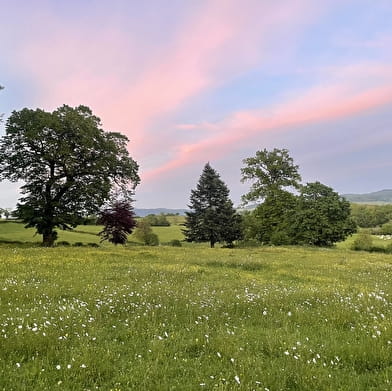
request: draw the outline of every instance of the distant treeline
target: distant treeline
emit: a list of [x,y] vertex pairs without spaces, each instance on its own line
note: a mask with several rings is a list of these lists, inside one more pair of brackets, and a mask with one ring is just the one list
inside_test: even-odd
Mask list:
[[373,205],[357,204],[353,203],[355,204],[351,204],[351,215],[353,219],[359,227],[364,228],[379,228],[381,233],[389,234],[391,232],[381,232],[383,228],[388,229],[390,228],[392,234],[392,224],[390,223],[392,219],[392,204],[380,205]]
[[167,218],[166,215],[162,214],[157,215],[155,214],[151,214],[144,217],[144,220],[148,222],[150,226],[170,226],[170,223]]

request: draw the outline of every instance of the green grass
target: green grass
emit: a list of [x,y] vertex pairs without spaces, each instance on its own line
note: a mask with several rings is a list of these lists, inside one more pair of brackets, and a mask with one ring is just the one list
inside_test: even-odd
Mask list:
[[[35,233],[35,229],[31,228],[25,229],[23,223],[9,222],[0,222],[0,242],[12,242],[33,243],[38,244],[42,242],[42,236]],[[57,230],[58,234],[58,241],[66,241],[73,245],[76,242],[100,244],[100,237],[96,235],[102,230],[102,226],[86,225],[79,225],[72,231]],[[183,240],[184,236],[182,233],[182,226],[178,225],[172,225],[168,227],[152,227],[153,232],[157,234],[161,243],[167,243],[174,239]],[[128,239],[131,242],[138,242],[134,235],[130,235]],[[112,247],[109,243],[106,242],[100,245]]]
[[[355,234],[347,238],[344,242],[340,242],[336,244],[336,247],[340,249],[351,249],[352,246],[355,240],[358,236],[360,234]],[[392,240],[389,239],[385,240],[386,239],[381,239],[376,235],[372,235],[372,240],[373,246],[383,248],[392,243]]]
[[199,246],[178,248],[120,247],[97,248],[0,248],[0,390],[278,390],[390,390],[392,386],[392,288],[390,282],[392,267],[392,256],[334,249],[276,248],[241,249],[210,249]]

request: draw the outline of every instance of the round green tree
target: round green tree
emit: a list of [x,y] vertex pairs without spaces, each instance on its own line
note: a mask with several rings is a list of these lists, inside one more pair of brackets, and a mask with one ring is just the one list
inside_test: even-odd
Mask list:
[[356,225],[351,216],[350,203],[331,188],[319,182],[308,183],[301,188],[300,195],[298,196],[296,210],[291,216],[290,227],[291,235],[293,243],[320,246],[330,246],[335,243],[344,240],[350,235],[356,232]]
[[286,149],[279,149],[275,148],[271,151],[264,149],[256,152],[255,156],[243,160],[244,166],[241,170],[242,177],[241,182],[251,181],[251,186],[249,192],[243,196],[243,200],[246,204],[251,201],[257,201],[271,196],[275,196],[276,193],[280,194],[288,187],[298,188],[301,177],[298,171],[299,167],[295,165],[293,160]]
[[65,105],[52,112],[27,109],[13,112],[6,123],[6,134],[0,141],[0,180],[23,181],[22,196],[17,206],[16,215],[26,223],[26,227],[35,227],[38,233],[43,235],[43,245],[52,246],[57,237],[55,227],[65,229],[76,226],[86,215],[98,213],[100,208],[110,197],[111,190],[115,189],[126,195],[135,187],[139,180],[137,163],[130,157],[127,148],[128,137],[114,132],[105,132],[101,127],[100,119],[92,114],[91,110],[86,106],[70,107]]

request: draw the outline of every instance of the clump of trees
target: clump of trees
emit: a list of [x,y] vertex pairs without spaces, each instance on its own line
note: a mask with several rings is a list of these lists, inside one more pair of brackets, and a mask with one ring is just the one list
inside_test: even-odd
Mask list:
[[229,191],[226,185],[220,178],[219,174],[207,163],[205,166],[195,189],[191,191],[190,202],[188,206],[191,211],[186,213],[185,229],[183,231],[188,242],[209,242],[212,249],[218,242],[231,246],[234,241],[242,237],[241,222],[241,217],[234,208],[232,202],[229,198]]
[[0,208],[0,219],[3,215],[8,221],[9,217],[10,219],[11,213],[10,209],[4,208]]
[[386,245],[374,244],[373,236],[369,233],[365,231],[361,231],[352,243],[351,248],[352,250],[361,251],[374,252],[381,253],[392,254],[392,244],[389,240]]
[[38,233],[43,235],[43,246],[53,246],[57,237],[56,228],[67,229],[74,227],[82,221],[84,216],[98,213],[102,205],[110,199],[113,189],[127,197],[139,182],[138,165],[129,155],[127,148],[128,139],[124,135],[114,132],[105,132],[101,127],[100,119],[86,106],[71,107],[64,105],[52,112],[27,109],[13,112],[6,122],[6,134],[0,141],[0,180],[21,181],[25,183],[22,187],[22,197],[17,205],[15,215],[25,223],[27,227],[35,227]]
[[384,205],[378,205],[356,204],[355,203],[351,205],[351,211],[353,219],[359,227],[364,228],[374,228],[379,227],[387,223],[392,220],[392,205],[388,204]]
[[[0,139],[0,180],[23,181],[22,194],[13,215],[43,235],[43,246],[53,246],[57,236],[56,228],[69,229],[88,220],[85,216],[99,216],[98,222],[104,226],[100,234],[102,238],[116,244],[123,244],[136,226],[135,237],[147,245],[159,245],[158,236],[152,232],[151,226],[170,226],[169,222],[165,215],[150,215],[136,224],[130,197],[139,181],[138,166],[129,154],[127,148],[128,139],[119,133],[103,131],[99,118],[86,106],[71,107],[64,105],[52,112],[26,109],[13,112],[6,122],[6,135]],[[381,232],[391,232],[392,207],[387,206],[383,208],[352,206],[353,219],[350,214],[350,204],[329,187],[319,182],[302,184],[299,169],[286,149],[274,149],[270,151],[264,149],[256,152],[255,156],[243,160],[242,182],[251,182],[250,191],[243,196],[243,202],[256,204],[256,209],[241,216],[237,213],[229,196],[229,190],[216,171],[207,163],[204,168],[195,189],[191,191],[189,208],[183,229],[187,242],[209,242],[211,248],[218,242],[231,247],[236,240],[244,239],[266,244],[300,244],[320,246],[330,246],[355,232],[357,224],[362,227],[380,227]],[[101,212],[101,207],[113,199],[122,201],[113,201]],[[0,211],[8,218],[8,211]]]
[[155,215],[157,214],[150,214],[145,217],[144,216],[144,220],[148,221],[151,227],[152,226],[170,226],[170,223],[165,215],[163,214]]
[[255,239],[264,244],[299,244],[304,245],[327,246],[343,240],[356,231],[356,225],[350,215],[350,203],[340,196],[329,187],[319,182],[300,184],[301,177],[298,171],[299,167],[295,165],[287,150],[283,149],[275,149],[271,152],[265,149],[256,153],[255,157],[243,159],[245,166],[242,170],[242,182],[251,181],[252,185],[249,192],[243,196],[244,203],[256,202],[257,206],[254,211],[246,213],[244,217],[244,233],[246,239]]

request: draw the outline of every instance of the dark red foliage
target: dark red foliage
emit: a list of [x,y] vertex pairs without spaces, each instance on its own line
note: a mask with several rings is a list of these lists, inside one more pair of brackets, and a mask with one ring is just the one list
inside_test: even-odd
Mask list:
[[102,237],[102,241],[107,240],[112,243],[117,244],[126,244],[128,234],[131,234],[133,229],[136,225],[135,217],[131,203],[128,201],[115,201],[110,207],[101,212],[100,218],[98,220],[98,224],[104,225],[104,229],[98,234]]

